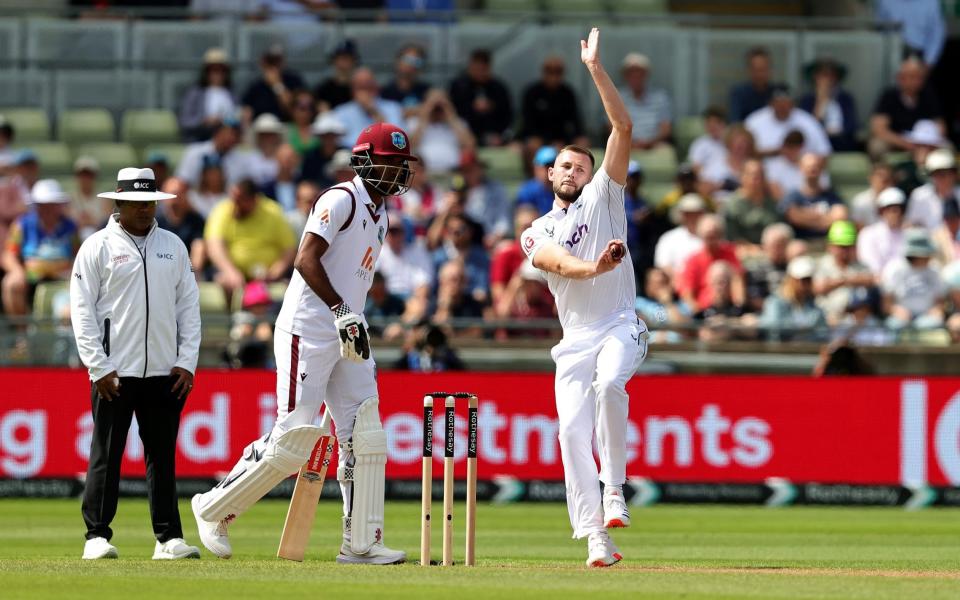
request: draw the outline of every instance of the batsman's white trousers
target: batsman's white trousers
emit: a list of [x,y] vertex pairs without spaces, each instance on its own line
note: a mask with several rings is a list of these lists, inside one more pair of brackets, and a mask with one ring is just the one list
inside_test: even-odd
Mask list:
[[[565,330],[562,341],[552,349],[551,354],[556,366],[555,392],[559,424],[559,440],[564,468],[568,509],[574,538],[580,538],[605,529],[600,481],[607,485],[624,485],[626,474],[626,429],[629,399],[624,387],[647,355],[647,328],[631,310],[585,326]],[[592,449],[595,433],[600,463],[599,474]]]

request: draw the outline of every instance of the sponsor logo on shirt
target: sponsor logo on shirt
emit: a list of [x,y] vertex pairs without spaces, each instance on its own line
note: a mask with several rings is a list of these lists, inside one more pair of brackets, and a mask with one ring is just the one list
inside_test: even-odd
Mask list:
[[572,234],[570,238],[566,241],[564,243],[565,246],[572,249],[576,245],[583,240],[586,234],[590,232],[587,224],[582,224],[577,227]]
[[115,265],[119,265],[127,262],[131,259],[129,254],[115,256],[111,258],[111,262]]
[[174,260],[174,258],[173,254],[169,253],[165,253],[157,252],[156,254],[158,259],[170,260]]
[[373,271],[374,266],[373,251],[372,247],[368,247],[361,260],[360,267],[355,271],[355,276],[364,281],[370,281]]
[[526,235],[528,236],[524,236],[523,241],[524,248],[528,251],[532,249],[535,245],[535,241],[532,236]]

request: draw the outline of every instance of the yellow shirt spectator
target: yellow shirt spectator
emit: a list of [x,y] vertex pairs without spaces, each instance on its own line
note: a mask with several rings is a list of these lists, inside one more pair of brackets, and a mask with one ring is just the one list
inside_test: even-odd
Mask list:
[[252,211],[242,217],[238,217],[235,202],[229,199],[219,202],[212,210],[206,222],[204,233],[205,239],[218,239],[223,241],[231,262],[242,272],[247,279],[262,279],[268,268],[296,245],[294,234],[279,205],[259,194]]

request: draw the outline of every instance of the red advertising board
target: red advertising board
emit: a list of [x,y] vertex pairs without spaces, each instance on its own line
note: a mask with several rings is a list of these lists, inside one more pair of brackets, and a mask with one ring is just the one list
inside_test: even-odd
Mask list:
[[[904,485],[960,486],[960,379],[843,378],[827,379],[763,376],[654,376],[633,378],[628,387],[631,399],[627,446],[629,475],[674,482],[761,482],[772,476],[798,482]],[[466,374],[411,374],[383,371],[379,377],[382,416],[388,439],[388,478],[417,479],[420,473],[422,393],[439,390],[479,393],[479,469],[481,480],[507,474],[521,479],[562,480],[551,374],[470,373]],[[88,384],[85,371],[50,369],[0,370],[0,478],[72,478],[86,470],[91,426]],[[178,474],[182,477],[215,477],[230,469],[244,446],[270,428],[275,414],[274,376],[266,371],[201,371],[182,418],[178,449]],[[125,476],[143,476],[142,448],[135,433],[131,432],[123,468]],[[466,406],[457,415],[457,467],[463,469],[466,425]]]

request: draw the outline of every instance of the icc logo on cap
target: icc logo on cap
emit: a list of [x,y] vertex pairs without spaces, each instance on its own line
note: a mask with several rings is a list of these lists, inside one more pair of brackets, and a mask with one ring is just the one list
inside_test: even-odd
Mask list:
[[399,150],[403,150],[407,145],[406,138],[402,133],[398,132],[391,132],[391,138],[392,144]]

